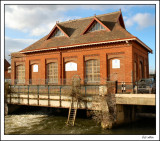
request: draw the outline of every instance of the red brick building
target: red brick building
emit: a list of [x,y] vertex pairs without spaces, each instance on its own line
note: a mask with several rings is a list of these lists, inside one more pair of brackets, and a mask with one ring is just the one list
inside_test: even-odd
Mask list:
[[12,78],[12,84],[21,84],[25,85],[32,84],[43,84],[41,85],[50,84],[64,84],[72,78],[75,74],[79,75],[82,81],[82,84],[99,84],[104,83],[107,81],[113,81],[118,80],[118,82],[133,82],[138,80],[143,77],[144,78],[149,77],[148,53],[152,53],[151,49],[136,37],[131,34],[126,30],[121,11],[115,12],[101,15],[63,22],[57,22],[49,34],[33,44],[19,52],[13,53],[11,65],[12,71],[11,80]]

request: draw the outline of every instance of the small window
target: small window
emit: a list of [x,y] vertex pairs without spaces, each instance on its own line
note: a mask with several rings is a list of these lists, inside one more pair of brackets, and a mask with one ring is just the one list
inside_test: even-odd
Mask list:
[[91,27],[88,32],[91,32],[101,30],[105,30],[105,29],[100,23],[96,22],[94,22],[94,23]]
[[112,62],[112,68],[117,69],[115,68],[120,68],[120,60],[118,59],[113,59]]
[[33,72],[38,72],[38,65],[36,64],[37,65],[33,65]]
[[65,71],[77,71],[77,63],[71,62],[69,62],[65,64]]
[[57,28],[55,32],[54,32],[52,36],[54,37],[63,36],[64,36],[64,33]]

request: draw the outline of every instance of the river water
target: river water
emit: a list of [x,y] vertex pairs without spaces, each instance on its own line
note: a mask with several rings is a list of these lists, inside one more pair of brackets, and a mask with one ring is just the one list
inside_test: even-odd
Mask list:
[[74,135],[101,135],[99,134],[108,135],[155,135],[156,133],[156,123],[155,118],[146,118],[133,123],[128,124],[115,127],[114,128],[110,130],[106,130],[102,129],[100,125],[97,125],[95,121],[89,118],[83,117],[79,117],[79,115],[76,119],[76,122],[74,127],[66,126],[65,122],[67,121],[67,116],[61,115],[46,114],[46,112],[37,112],[33,111],[29,113],[20,113],[12,114],[5,116],[5,135],[69,135],[67,134]]

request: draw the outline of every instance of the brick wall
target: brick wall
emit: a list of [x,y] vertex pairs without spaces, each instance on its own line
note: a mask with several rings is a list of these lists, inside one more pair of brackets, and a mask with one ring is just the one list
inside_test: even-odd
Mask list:
[[[15,78],[15,66],[16,62],[20,62],[24,60],[26,69],[25,70],[26,84],[29,84],[28,81],[31,77],[31,66],[34,62],[39,64],[39,73],[35,74],[34,73],[34,77],[39,79],[40,80],[41,80],[40,84],[45,84],[46,74],[46,61],[49,59],[56,59],[58,63],[58,77],[59,81],[58,84],[61,84],[66,77],[70,78],[75,74],[79,75],[82,80],[82,84],[85,77],[85,60],[92,59],[100,59],[100,71],[101,83],[104,83],[108,77],[110,74],[110,76],[115,74],[118,75],[115,79],[110,77],[111,81],[113,79],[113,80],[117,79],[119,81],[132,82],[134,77],[133,68],[134,70],[134,60],[137,60],[137,63],[140,58],[142,59],[146,59],[148,60],[148,52],[139,45],[133,42],[128,43],[122,42],[124,43],[118,43],[106,45],[98,45],[87,47],[72,48],[68,49],[64,49],[60,51],[55,51],[43,52],[26,54],[26,56],[22,58],[13,58],[12,61],[12,75],[11,77],[13,81]],[[65,63],[70,61],[72,62],[76,62],[77,64],[77,72],[65,72]],[[120,68],[118,69],[113,69],[110,61],[114,59],[119,59],[120,61]],[[148,61],[147,62],[147,78],[149,73],[148,66]],[[139,78],[139,72],[137,72],[137,78]],[[139,57],[135,58],[135,53]],[[14,80],[13,83],[11,84],[14,84]],[[138,62],[137,65],[139,65]]]
[[[143,48],[143,47],[138,44],[134,42],[133,43],[133,69],[134,67],[134,62],[136,62],[137,66],[137,73],[136,77],[137,75],[136,79],[139,80],[140,78],[140,72],[141,74],[140,69],[140,61],[141,61],[143,65],[142,64],[143,69],[142,67],[143,71],[143,78],[149,78],[149,61],[148,54],[147,50]],[[134,75],[135,75],[133,72],[133,77],[134,79]],[[134,81],[136,81],[135,78]],[[146,66],[146,71],[145,69]]]

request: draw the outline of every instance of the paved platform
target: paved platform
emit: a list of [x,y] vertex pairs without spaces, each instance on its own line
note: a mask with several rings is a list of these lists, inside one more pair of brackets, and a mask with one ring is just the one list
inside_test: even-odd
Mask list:
[[156,95],[154,94],[116,94],[116,103],[119,104],[135,105],[146,105],[155,106],[156,104]]

